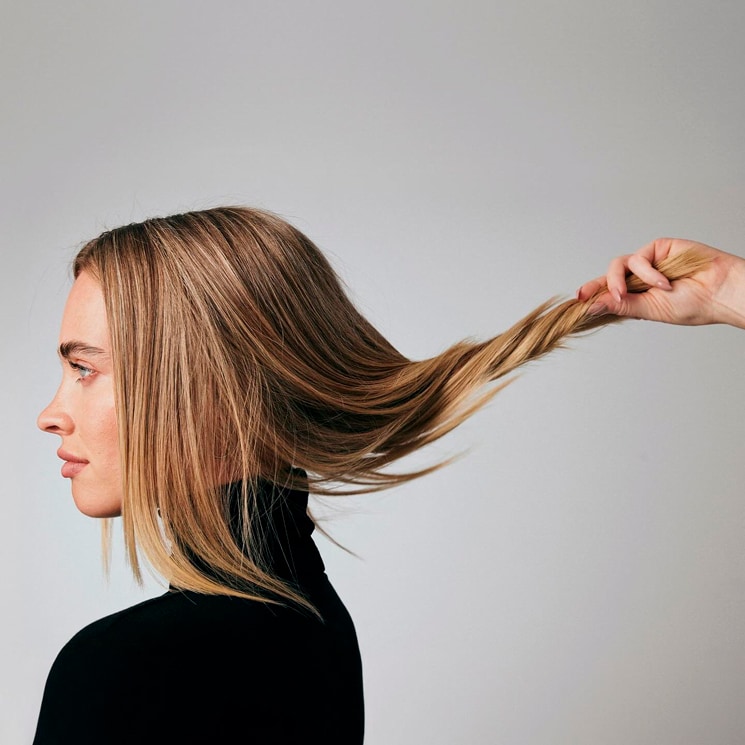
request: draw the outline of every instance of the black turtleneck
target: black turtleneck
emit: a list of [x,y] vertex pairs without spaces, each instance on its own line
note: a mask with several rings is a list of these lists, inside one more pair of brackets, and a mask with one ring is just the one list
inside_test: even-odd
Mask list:
[[236,598],[174,590],[97,621],[76,634],[61,650],[51,669],[44,692],[34,745],[118,745],[247,743],[265,745],[321,744],[326,745],[357,745],[363,741],[362,675],[358,644],[351,618],[325,575],[323,563],[311,537],[314,525],[306,513],[307,494],[300,491],[271,492],[270,552],[272,567],[279,575],[296,583],[319,612],[322,620],[303,610]]

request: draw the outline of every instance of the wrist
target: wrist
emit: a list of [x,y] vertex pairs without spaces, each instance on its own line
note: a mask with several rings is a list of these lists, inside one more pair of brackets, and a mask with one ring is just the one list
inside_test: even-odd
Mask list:
[[716,323],[725,323],[745,330],[745,259],[738,256],[730,255],[731,265],[727,272],[726,279],[713,299],[713,313]]

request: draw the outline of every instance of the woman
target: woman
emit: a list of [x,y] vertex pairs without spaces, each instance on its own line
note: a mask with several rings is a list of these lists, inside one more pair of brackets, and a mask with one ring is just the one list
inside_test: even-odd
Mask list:
[[[62,438],[63,475],[71,479],[75,504],[87,515],[106,518],[121,515],[129,560],[137,577],[145,560],[170,582],[169,592],[88,626],[65,646],[52,667],[44,694],[35,743],[165,742],[360,743],[363,735],[361,667],[354,626],[329,582],[311,536],[313,523],[306,513],[308,492],[368,491],[384,488],[424,473],[390,474],[386,466],[450,431],[497,392],[483,386],[556,347],[565,336],[612,322],[626,312],[648,318],[663,307],[668,321],[729,322],[742,316],[732,284],[743,280],[742,261],[705,246],[675,242],[619,260],[608,273],[609,296],[602,278],[580,288],[578,299],[556,306],[546,303],[499,337],[479,344],[458,344],[435,358],[413,363],[395,350],[351,305],[325,258],[304,235],[272,214],[244,208],[220,208],[146,221],[106,232],[83,247],[74,263],[75,280],[64,312],[59,350],[64,372],[60,389],[39,418],[39,427]],[[672,280],[672,291],[651,289],[641,304],[625,293],[626,267],[651,286]],[[703,308],[709,298],[719,315]]]

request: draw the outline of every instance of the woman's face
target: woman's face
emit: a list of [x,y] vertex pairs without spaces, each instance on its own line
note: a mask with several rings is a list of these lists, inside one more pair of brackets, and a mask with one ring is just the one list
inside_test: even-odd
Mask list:
[[90,517],[113,517],[121,514],[122,491],[120,455],[114,393],[110,340],[103,295],[99,283],[84,271],[75,280],[66,304],[61,325],[59,352],[63,368],[62,381],[54,398],[38,417],[38,425],[42,430],[62,437],[58,455],[64,462],[61,475],[71,479],[73,498],[79,510]]

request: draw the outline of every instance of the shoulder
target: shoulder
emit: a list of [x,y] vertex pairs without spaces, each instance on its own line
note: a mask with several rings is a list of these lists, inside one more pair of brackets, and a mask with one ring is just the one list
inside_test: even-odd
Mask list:
[[72,690],[96,700],[105,692],[105,701],[122,697],[126,700],[152,694],[161,698],[181,689],[196,691],[209,680],[216,691],[232,679],[234,670],[240,669],[247,674],[242,684],[244,688],[275,675],[278,669],[307,670],[325,654],[345,643],[356,645],[353,626],[329,612],[329,618],[321,621],[307,612],[272,604],[226,596],[206,595],[190,592],[170,591],[165,594],[95,621],[73,636],[59,653],[49,673],[44,698],[65,700]]
[[[333,594],[324,601],[329,616],[322,622],[307,613],[275,605],[225,596],[203,595],[189,592],[170,592],[96,621],[78,632],[61,650],[50,671],[43,699],[35,743],[100,743],[102,734],[116,727],[122,739],[109,742],[156,742],[142,739],[142,733],[163,733],[169,743],[182,725],[190,731],[214,732],[218,722],[232,723],[237,712],[261,714],[256,726],[276,728],[285,716],[277,707],[291,700],[302,722],[306,723],[313,712],[347,695],[352,712],[361,700],[359,653],[352,623]],[[67,739],[56,739],[62,731]]]
[[190,592],[170,591],[165,594],[105,617],[90,624],[73,636],[60,652],[49,676],[64,673],[65,677],[94,674],[98,678],[115,678],[116,687],[123,685],[129,676],[121,674],[129,670],[136,676],[140,664],[151,670],[159,664],[177,668],[182,664],[192,667],[198,660],[210,660],[217,665],[221,659],[220,650],[230,650],[231,657],[240,657],[242,647],[255,649],[257,634],[267,642],[280,635],[287,626],[302,627],[309,631],[318,623],[307,614],[275,605],[226,596],[204,595]]
[[[132,732],[133,742],[144,732],[160,732],[169,720],[162,719],[166,711],[179,718],[193,719],[195,711],[214,710],[237,704],[237,694],[260,700],[261,690],[253,681],[260,681],[272,672],[272,662],[284,658],[286,647],[278,636],[279,628],[276,612],[265,604],[226,597],[170,592],[101,619],[83,628],[62,648],[50,670],[44,692],[35,743],[46,743],[46,732],[65,732],[68,738],[60,741],[77,743],[100,742],[101,735],[114,725],[122,732]],[[236,669],[248,673],[239,687],[232,684]]]

